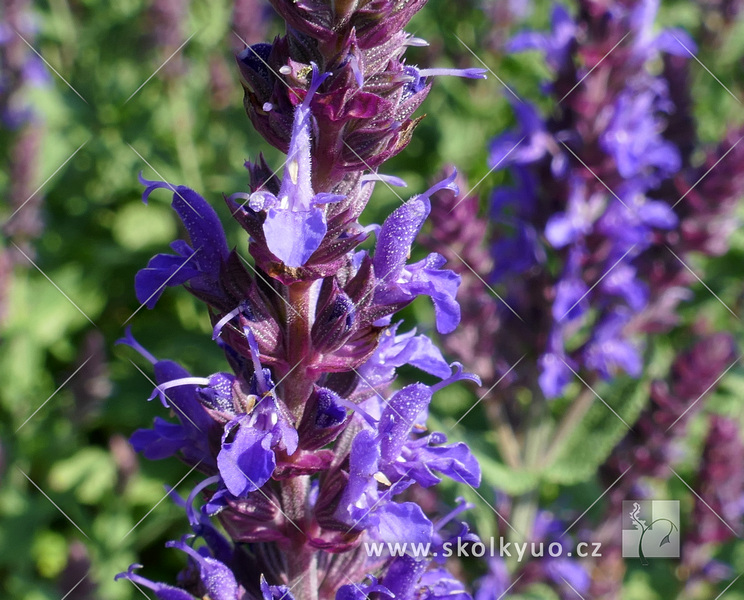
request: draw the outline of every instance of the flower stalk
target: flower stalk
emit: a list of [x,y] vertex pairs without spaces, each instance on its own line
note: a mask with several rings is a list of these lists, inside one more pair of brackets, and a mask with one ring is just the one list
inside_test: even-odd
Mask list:
[[[449,539],[410,498],[409,488],[435,486],[443,477],[478,486],[481,471],[467,446],[425,429],[431,395],[459,380],[480,381],[456,363],[448,364],[429,338],[413,330],[403,333],[393,315],[421,295],[432,298],[438,331],[453,331],[461,316],[456,294],[460,278],[444,267],[445,258],[435,252],[411,264],[411,248],[431,208],[430,196],[442,189],[456,189],[453,175],[398,207],[380,226],[363,226],[358,220],[373,191],[380,163],[404,149],[417,122],[411,115],[427,95],[430,78],[441,74],[480,78],[480,70],[431,71],[404,64],[403,55],[410,38],[402,29],[424,2],[339,3],[274,1],[273,6],[288,24],[287,36],[245,48],[238,57],[248,115],[262,136],[288,155],[280,177],[261,158],[247,165],[251,186],[225,198],[231,213],[248,235],[250,260],[244,262],[240,248],[230,248],[216,212],[194,189],[144,179],[144,200],[165,189],[190,238],[172,243],[173,254],[157,254],[134,280],[138,299],[152,309],[166,287],[182,286],[208,305],[214,338],[232,371],[192,376],[174,362],[154,358],[129,334],[122,340],[153,363],[157,385],[153,395],[174,411],[178,423],[157,419],[153,428],[135,431],[131,443],[149,459],[177,456],[207,476],[184,502],[194,536],[172,544],[190,557],[179,588],[150,581],[131,570],[119,576],[148,587],[165,600],[208,596],[217,599],[362,600],[370,595],[408,600],[464,592],[463,586],[429,557],[369,556],[362,551],[364,542],[416,542],[437,545]],[[434,377],[438,383],[394,386],[397,368],[409,364]],[[359,246],[375,234],[374,251]],[[464,525],[456,537],[471,536]]]

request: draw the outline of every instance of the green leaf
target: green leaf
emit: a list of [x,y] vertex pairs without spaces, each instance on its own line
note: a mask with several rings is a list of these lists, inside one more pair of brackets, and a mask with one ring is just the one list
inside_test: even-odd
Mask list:
[[42,576],[50,579],[55,577],[60,574],[67,562],[68,545],[64,537],[56,532],[46,530],[42,530],[35,537],[31,551],[39,572]]
[[113,490],[116,480],[116,469],[111,457],[106,451],[99,447],[88,447],[79,451],[71,457],[55,464],[50,471],[49,480],[54,489],[62,492],[74,490],[76,496],[81,503],[90,504],[96,504],[109,492]]
[[115,239],[121,246],[129,250],[135,251],[152,246],[165,246],[176,238],[177,233],[174,219],[170,210],[163,206],[154,203],[150,206],[146,206],[138,202],[129,204],[122,209],[116,216],[113,223],[112,232]]
[[482,444],[468,440],[469,445],[478,459],[482,470],[483,484],[515,496],[524,494],[536,488],[540,482],[540,472],[530,471],[526,469],[513,469],[493,457],[493,450],[487,451]]
[[638,381],[627,378],[613,385],[611,389],[602,392],[602,398],[607,404],[595,396],[593,405],[572,433],[555,460],[544,472],[544,477],[547,481],[568,485],[578,483],[589,479],[606,459],[614,447],[629,431],[627,425],[632,426],[645,406],[649,395],[649,379],[645,378]]

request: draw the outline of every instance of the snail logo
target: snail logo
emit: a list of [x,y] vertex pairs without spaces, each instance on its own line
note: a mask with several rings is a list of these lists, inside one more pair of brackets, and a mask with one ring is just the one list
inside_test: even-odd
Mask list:
[[679,501],[632,501],[623,501],[622,544],[622,556],[628,558],[639,558],[644,566],[648,565],[648,558],[679,558],[680,554],[679,507]]

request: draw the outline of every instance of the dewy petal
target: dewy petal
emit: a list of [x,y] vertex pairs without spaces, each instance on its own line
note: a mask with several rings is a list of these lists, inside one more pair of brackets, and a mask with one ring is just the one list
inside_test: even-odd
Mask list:
[[370,359],[359,368],[362,379],[361,384],[376,387],[390,383],[395,378],[396,368],[409,364],[437,377],[445,378],[450,375],[450,368],[440,351],[426,335],[416,335],[415,329],[400,335],[395,335],[402,321],[392,325],[381,338],[377,349]]
[[404,542],[411,544],[425,544],[431,542],[433,531],[433,525],[423,512],[420,506],[412,502],[398,503],[391,501],[382,503],[374,511],[378,525],[369,532],[372,536],[387,543]]
[[[406,364],[412,365],[425,372],[443,379],[449,376],[451,371],[439,348],[425,334],[415,335],[410,335],[402,345],[398,345],[386,358],[386,364],[392,364],[397,367]],[[414,330],[408,334],[416,333]]]
[[425,259],[410,266],[407,270],[409,281],[400,283],[398,287],[413,296],[424,295],[430,296],[434,305],[436,329],[441,333],[450,333],[455,329],[460,321],[461,315],[460,305],[455,298],[462,278],[453,271],[441,268],[447,260],[439,254],[432,253]]
[[308,210],[298,211],[283,209],[269,209],[263,228],[268,247],[274,255],[289,267],[299,267],[305,264],[319,246],[325,236],[327,229],[325,214],[320,208],[314,207]]
[[[379,471],[380,448],[374,433],[368,429],[364,429],[357,434],[353,441],[349,457],[349,478],[338,505],[335,516],[341,521],[356,526],[359,518],[363,520],[358,523],[362,528],[365,524],[364,520],[377,501],[377,482],[372,476]],[[362,511],[358,518],[353,517],[358,511]]]
[[410,444],[410,454],[406,458],[405,463],[400,463],[400,469],[405,472],[423,486],[428,487],[442,480],[434,475],[430,471],[437,471],[456,481],[468,484],[475,487],[479,487],[481,476],[480,466],[466,444],[462,442],[450,445],[430,445],[444,443],[447,437],[443,434],[433,434],[421,440]]
[[367,600],[372,593],[381,594],[394,599],[394,594],[384,586],[379,584],[377,578],[371,575],[366,576],[370,581],[369,585],[363,582],[360,584],[352,583],[341,586],[336,593],[335,600]]
[[423,600],[472,600],[472,598],[465,589],[463,583],[453,577],[446,569],[439,568],[425,572],[421,578],[420,584],[423,589],[423,592],[420,597]]
[[315,426],[319,428],[325,428],[334,427],[340,424],[345,420],[347,415],[345,408],[338,403],[339,397],[336,393],[331,390],[326,388],[318,387],[317,390],[318,399],[317,404],[317,410],[315,422]]
[[425,560],[417,560],[409,556],[403,556],[394,558],[387,570],[381,583],[384,585],[394,594],[395,600],[414,600],[417,596],[417,590],[421,577],[429,565],[429,561]]
[[386,219],[380,229],[373,260],[375,275],[378,280],[382,279],[386,283],[393,283],[397,278],[409,257],[412,245],[431,209],[430,196],[439,191],[446,189],[459,193],[455,180],[457,175],[455,170],[450,176],[436,184],[422,194],[415,196],[391,213]]
[[379,232],[373,260],[373,264],[376,278],[387,283],[394,282],[408,259],[412,245],[430,211],[430,202],[425,198],[415,196],[391,213],[384,222]]
[[229,373],[216,373],[209,377],[207,386],[198,390],[197,393],[203,403],[209,407],[229,414],[235,412],[233,401],[233,397],[232,386],[236,379],[235,376]]
[[410,433],[420,414],[427,409],[433,393],[429,387],[418,382],[407,386],[395,393],[386,405],[381,415],[379,428],[381,436],[380,449],[382,458],[385,463],[392,463],[398,459],[404,445],[409,438]]
[[[239,498],[262,487],[271,477],[276,467],[276,459],[271,447],[271,431],[259,430],[246,424],[243,419],[239,418],[226,425],[223,437],[222,446],[217,458],[217,465],[225,485],[232,495]],[[236,430],[232,443],[225,441],[235,428]]]
[[195,562],[199,569],[199,576],[210,600],[238,600],[240,596],[240,590],[234,574],[226,565],[212,557],[204,556],[183,542],[168,542],[165,546],[178,548],[189,555]]
[[133,564],[126,573],[120,573],[115,576],[113,580],[127,579],[136,584],[141,585],[154,591],[159,600],[195,600],[195,597],[183,590],[164,584],[154,582],[134,573],[135,569],[141,568],[141,565]]

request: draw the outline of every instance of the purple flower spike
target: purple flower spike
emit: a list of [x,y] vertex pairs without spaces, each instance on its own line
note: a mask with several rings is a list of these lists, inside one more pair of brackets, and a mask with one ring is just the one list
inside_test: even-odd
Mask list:
[[[412,247],[431,209],[433,194],[458,190],[454,173],[400,207],[380,225],[361,225],[376,183],[405,186],[401,178],[377,172],[383,162],[406,147],[419,120],[413,116],[439,75],[483,79],[483,69],[428,69],[409,65],[404,56],[408,46],[426,44],[401,30],[426,0],[323,1],[317,0],[271,0],[288,29],[270,44],[254,44],[237,54],[246,111],[261,136],[288,156],[280,179],[262,156],[246,161],[250,188],[223,196],[230,212],[248,236],[249,261],[229,248],[215,212],[192,189],[143,180],[145,202],[155,189],[170,188],[174,206],[190,238],[172,243],[172,253],[156,255],[136,277],[139,301],[152,308],[166,286],[182,285],[207,306],[211,336],[231,368],[205,376],[152,357],[128,332],[123,340],[154,365],[157,383],[151,398],[159,397],[175,419],[156,418],[153,427],[132,434],[134,447],[153,460],[175,455],[205,475],[181,506],[199,543],[170,542],[190,557],[178,580],[183,590],[125,574],[167,600],[210,598],[214,600],[435,600],[470,600],[456,581],[435,566],[427,576],[432,560],[402,561],[385,551],[381,556],[367,555],[360,546],[370,541],[433,544],[439,552],[444,538],[415,497],[415,489],[432,486],[445,477],[474,486],[480,482],[480,469],[468,447],[425,429],[431,395],[459,380],[479,381],[455,361],[449,365],[430,337],[401,326],[394,314],[422,294],[432,298],[438,331],[451,332],[461,317],[456,295],[461,277],[444,267],[446,258],[435,252],[409,265]],[[409,365],[434,378],[435,383],[395,388],[397,370]],[[375,253],[359,248],[371,233],[378,237]],[[461,537],[474,540],[463,523]]]

